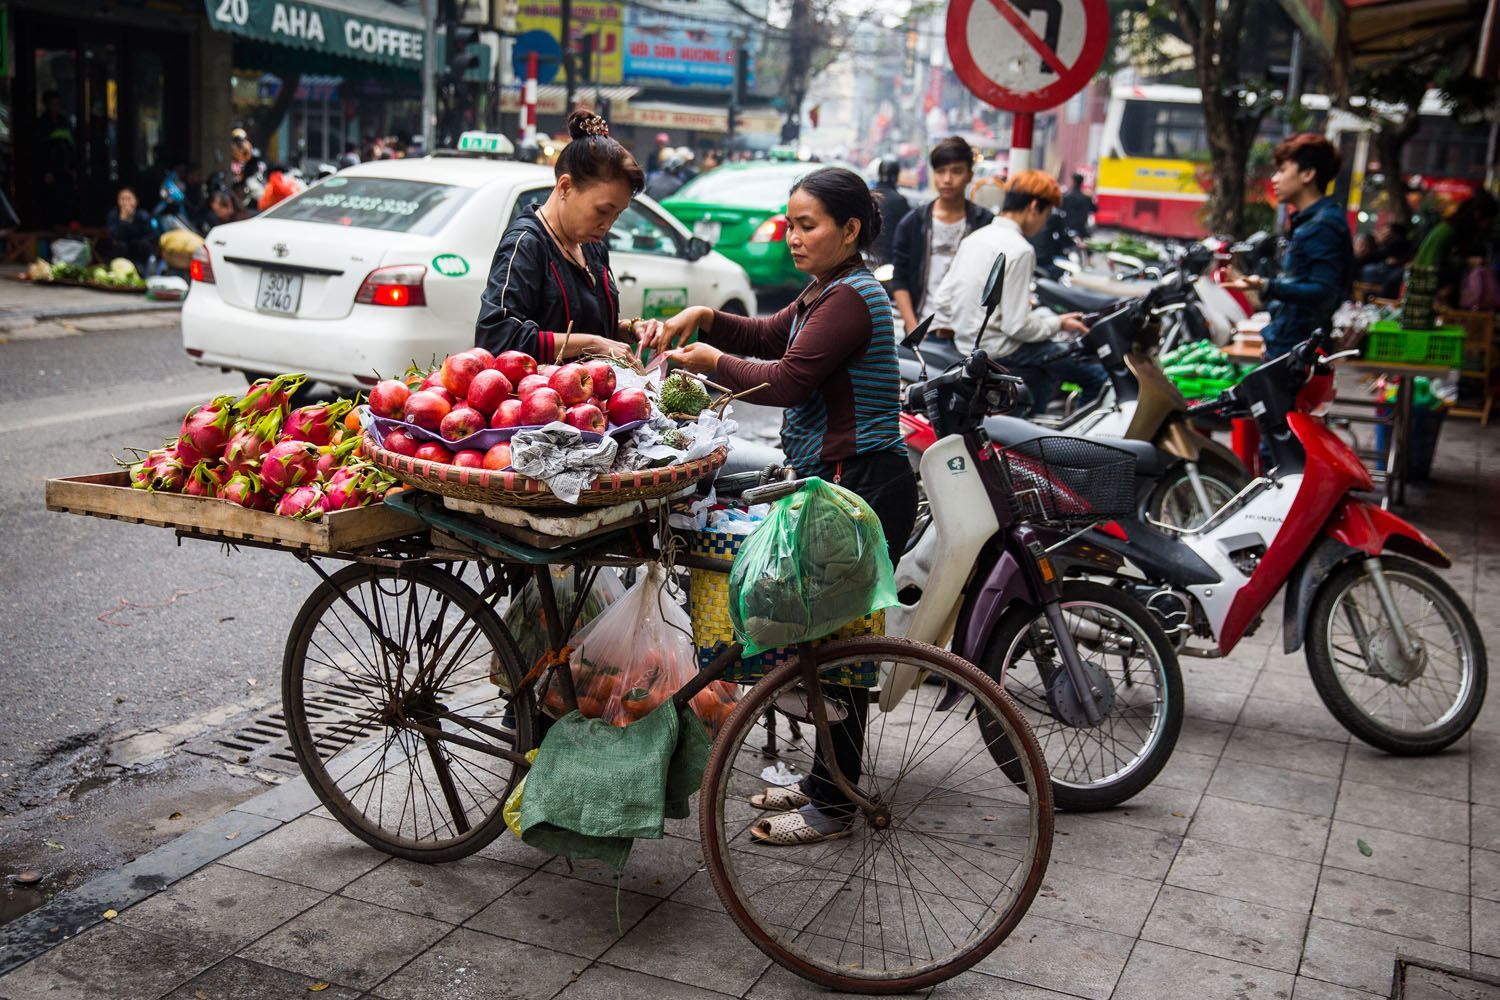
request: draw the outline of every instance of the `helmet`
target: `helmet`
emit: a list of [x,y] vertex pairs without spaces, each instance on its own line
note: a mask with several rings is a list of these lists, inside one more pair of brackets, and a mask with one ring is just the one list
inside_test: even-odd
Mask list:
[[878,170],[878,181],[885,183],[895,184],[899,177],[901,167],[899,159],[894,156],[885,156],[879,161]]

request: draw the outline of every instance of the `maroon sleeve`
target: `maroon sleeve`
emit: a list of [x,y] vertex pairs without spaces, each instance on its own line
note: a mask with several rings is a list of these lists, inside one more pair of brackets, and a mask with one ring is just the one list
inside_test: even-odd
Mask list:
[[795,341],[777,361],[755,361],[727,355],[720,359],[714,377],[716,381],[735,392],[742,392],[763,384],[768,387],[745,397],[747,402],[764,405],[790,407],[805,401],[851,358],[868,346],[872,333],[869,311],[860,293],[848,285],[840,285],[829,291],[806,317]]
[[711,345],[735,354],[763,358],[779,358],[786,350],[795,313],[796,301],[769,317],[744,317],[718,311],[714,313],[712,331],[700,338]]

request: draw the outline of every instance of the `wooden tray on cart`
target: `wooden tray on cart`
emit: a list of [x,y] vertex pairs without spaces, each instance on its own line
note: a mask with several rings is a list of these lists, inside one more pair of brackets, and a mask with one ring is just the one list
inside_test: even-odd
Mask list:
[[47,510],[174,528],[181,534],[236,543],[245,543],[322,555],[346,553],[426,529],[422,523],[383,504],[332,512],[317,521],[304,521],[249,509],[221,500],[167,493],[149,493],[131,488],[127,471],[46,480],[45,498]]

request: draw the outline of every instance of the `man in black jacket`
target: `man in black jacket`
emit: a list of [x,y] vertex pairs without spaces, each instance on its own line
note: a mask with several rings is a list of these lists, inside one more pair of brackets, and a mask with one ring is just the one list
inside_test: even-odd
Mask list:
[[962,137],[951,136],[937,143],[929,155],[934,187],[939,197],[923,209],[909,212],[897,228],[892,249],[894,273],[890,286],[894,302],[908,332],[916,326],[923,311],[927,292],[939,285],[963,237],[992,221],[993,213],[967,200],[966,192],[973,178],[974,151]]
[[892,259],[892,250],[897,230],[901,222],[910,211],[910,205],[898,186],[900,167],[899,160],[893,156],[886,156],[879,162],[877,183],[873,190],[881,212],[882,225],[873,248],[877,264],[889,263]]

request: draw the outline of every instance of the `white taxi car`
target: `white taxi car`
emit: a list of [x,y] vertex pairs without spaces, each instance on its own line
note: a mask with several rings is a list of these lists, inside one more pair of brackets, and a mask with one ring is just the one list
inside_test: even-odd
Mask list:
[[[495,247],[507,226],[525,206],[544,202],[555,181],[551,167],[456,154],[371,162],[346,169],[253,219],[214,228],[191,266],[191,289],[182,309],[183,347],[199,364],[244,372],[249,379],[292,370],[340,387],[358,388],[474,344],[474,326]],[[757,303],[744,270],[712,250],[648,198],[639,197],[623,212],[608,239],[612,269],[619,285],[621,316],[666,317],[692,303],[752,316]]]

